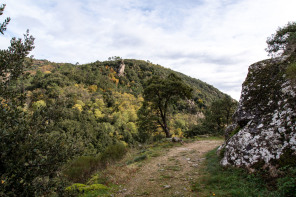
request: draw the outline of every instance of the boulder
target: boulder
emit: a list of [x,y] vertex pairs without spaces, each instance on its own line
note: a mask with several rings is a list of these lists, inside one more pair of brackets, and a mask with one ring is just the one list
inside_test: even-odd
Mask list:
[[172,142],[181,142],[182,143],[183,142],[181,138],[177,137],[173,137],[171,138]]
[[221,163],[223,166],[232,165],[230,166],[244,167],[253,171],[259,168],[263,168],[269,170],[270,174],[276,176],[276,169],[286,165],[296,165],[296,128],[295,124],[296,120],[296,88],[294,83],[286,77],[285,71],[288,65],[295,61],[292,57],[285,56],[261,61],[250,66],[247,77],[242,86],[242,92],[238,108],[233,116],[234,120],[234,124],[227,129],[226,140],[224,144],[218,149],[222,157]]

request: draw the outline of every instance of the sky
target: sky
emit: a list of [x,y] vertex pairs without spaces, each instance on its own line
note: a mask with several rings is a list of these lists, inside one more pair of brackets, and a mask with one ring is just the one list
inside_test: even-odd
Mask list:
[[119,56],[125,59],[133,59],[148,60],[152,62],[201,80],[230,95],[238,101],[240,97],[241,86],[246,77],[250,65],[258,61],[269,58],[265,50],[267,37],[276,32],[277,28],[285,25],[290,21],[296,21],[296,0],[290,0],[145,0],[1,0],[1,4],[6,4],[6,9],[0,19],[1,23],[8,15],[12,19],[4,36],[0,35],[0,48],[5,49],[9,46],[9,42],[12,37],[22,37],[28,28],[35,39],[35,48],[31,54],[37,59],[45,59],[55,62],[81,63],[80,64],[106,60],[113,56]]

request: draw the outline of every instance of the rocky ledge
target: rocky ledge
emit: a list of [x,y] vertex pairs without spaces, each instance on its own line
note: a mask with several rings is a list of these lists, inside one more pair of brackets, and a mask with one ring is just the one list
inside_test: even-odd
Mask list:
[[296,61],[292,57],[285,56],[279,58],[264,60],[251,65],[246,79],[242,86],[242,92],[238,108],[234,115],[234,124],[227,129],[227,139],[224,145],[219,148],[219,151],[222,156],[221,164],[225,166],[232,165],[230,166],[244,167],[252,171],[259,169],[264,169],[269,171],[271,175],[276,176],[279,168],[288,165],[296,165],[296,88],[294,83],[286,77],[286,69],[291,63]]

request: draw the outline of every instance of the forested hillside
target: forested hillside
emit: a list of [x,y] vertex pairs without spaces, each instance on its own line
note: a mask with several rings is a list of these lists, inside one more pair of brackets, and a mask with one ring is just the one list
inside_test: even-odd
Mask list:
[[[182,74],[148,62],[139,60],[122,60],[114,58],[112,60],[81,65],[65,64],[54,63],[44,60],[33,60],[33,69],[26,70],[32,75],[23,82],[27,93],[26,105],[26,109],[32,113],[44,113],[47,117],[47,124],[59,130],[69,133],[81,133],[80,138],[83,145],[96,152],[99,151],[108,144],[115,140],[119,140],[128,143],[133,143],[134,140],[141,141],[145,141],[138,131],[137,123],[138,117],[137,113],[141,106],[143,99],[142,95],[145,82],[153,76],[159,76],[163,78],[171,73],[174,73],[193,89],[193,95],[191,100],[182,100],[173,104],[171,111],[173,116],[169,125],[174,135],[183,136],[184,132],[191,129],[198,121],[204,111],[213,101],[226,96],[215,88],[199,80],[194,79]],[[154,132],[148,137],[155,136],[160,137],[163,135],[159,132]],[[124,64],[124,68],[119,74],[119,67]],[[93,136],[92,132],[93,133],[104,136]]]
[[[146,80],[156,75],[164,77],[172,73],[176,74],[194,89],[194,96],[193,98],[196,104],[198,104],[200,108],[207,106],[213,101],[224,96],[224,94],[217,89],[210,85],[197,79],[192,78],[185,75],[158,65],[153,64],[148,61],[129,59],[124,59],[125,68],[123,74],[120,75],[118,70],[122,61],[119,57],[113,57],[106,61],[101,62],[99,61],[92,63],[80,65],[77,63],[76,65],[65,63],[55,63],[44,60],[34,60],[33,65],[34,69],[29,71],[34,75],[38,72],[37,74],[40,78],[42,72],[46,79],[55,76],[56,80],[58,75],[63,75],[60,79],[65,79],[68,87],[71,83],[78,84],[83,84],[85,87],[93,85],[97,86],[97,92],[102,93],[108,91],[114,91],[124,93],[129,93],[137,97],[143,92],[143,86]],[[60,85],[57,81],[56,85]]]
[[[117,154],[121,155],[122,145],[131,147],[140,143],[156,141],[165,137],[163,129],[159,126],[160,122],[149,121],[141,109],[144,100],[143,93],[148,81],[156,76],[164,82],[168,76],[173,76],[172,83],[176,80],[190,91],[190,99],[181,99],[166,106],[167,114],[167,124],[170,135],[181,137],[200,123],[204,113],[213,101],[226,97],[225,95],[215,88],[203,82],[146,61],[136,60],[124,60],[115,57],[103,62],[99,61],[85,65],[62,63],[55,63],[44,60],[24,59],[24,75],[16,79],[12,79],[5,84],[1,105],[4,118],[1,122],[4,131],[3,152],[1,156],[4,168],[2,180],[6,180],[7,187],[5,190],[21,194],[39,191],[43,192],[62,184],[55,179],[46,180],[46,176],[56,177],[65,164],[74,159],[84,155],[96,158],[98,154],[104,161],[104,154],[112,157]],[[154,124],[152,131],[138,126],[141,118],[145,120],[150,126]],[[13,160],[5,155],[18,153]],[[5,98],[4,92],[11,96]]]

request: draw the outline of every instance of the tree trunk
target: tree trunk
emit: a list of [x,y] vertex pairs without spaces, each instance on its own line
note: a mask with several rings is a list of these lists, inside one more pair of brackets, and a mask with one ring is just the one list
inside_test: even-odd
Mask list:
[[163,128],[166,135],[166,138],[170,138],[171,136],[169,129],[166,124],[165,122],[164,128]]
[[166,111],[167,107],[167,103],[166,102],[164,109],[162,109],[160,103],[158,107],[159,109],[161,120],[161,122],[159,119],[159,122],[162,128],[166,135],[166,138],[170,138],[171,136],[167,123]]

